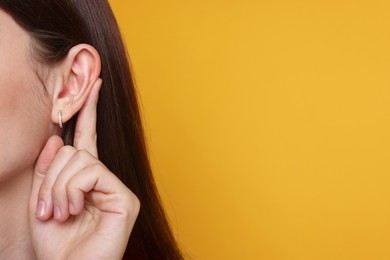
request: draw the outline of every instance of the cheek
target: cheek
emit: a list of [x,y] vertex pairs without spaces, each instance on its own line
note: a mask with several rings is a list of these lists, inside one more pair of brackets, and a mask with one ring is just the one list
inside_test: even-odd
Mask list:
[[45,100],[47,99],[37,85],[31,85],[27,83],[34,76],[25,72],[25,78],[15,78],[7,80],[4,79],[0,80],[0,90],[2,95],[0,97],[0,182],[5,179],[26,168],[32,167],[39,154],[42,147],[49,134],[50,116],[50,110],[49,106]]
[[33,166],[49,134],[50,126],[49,106],[47,104],[43,89],[38,83],[38,79],[34,71],[30,58],[30,51],[28,47],[31,46],[31,39],[29,35],[7,15],[3,13],[0,8],[0,119],[0,182],[22,170]]

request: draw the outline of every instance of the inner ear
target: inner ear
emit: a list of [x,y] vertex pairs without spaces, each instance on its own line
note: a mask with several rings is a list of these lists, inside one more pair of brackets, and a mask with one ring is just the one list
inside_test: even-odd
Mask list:
[[97,70],[100,74],[100,65],[98,71],[96,63],[100,63],[100,60],[98,60],[95,53],[91,49],[84,46],[79,46],[82,48],[76,48],[73,53],[69,53],[70,63],[70,68],[66,83],[64,87],[62,95],[68,94],[76,97],[84,94],[88,87],[95,82],[98,77]]
[[64,85],[64,87],[60,93],[58,94],[58,98],[63,98],[69,95],[74,96],[76,96],[80,91],[81,82],[78,82],[77,79],[76,74],[75,76],[72,72],[68,77],[67,81]]

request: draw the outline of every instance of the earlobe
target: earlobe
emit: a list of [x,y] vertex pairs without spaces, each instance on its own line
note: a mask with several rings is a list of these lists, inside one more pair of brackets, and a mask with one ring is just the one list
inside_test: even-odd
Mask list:
[[69,52],[65,59],[58,64],[55,74],[60,76],[60,79],[56,80],[57,84],[55,87],[53,98],[53,104],[51,116],[52,120],[55,124],[59,124],[59,111],[61,111],[61,124],[64,124],[78,112],[83,106],[91,92],[91,91],[99,77],[101,69],[101,64],[100,57],[96,49],[87,44],[80,44],[73,47]]

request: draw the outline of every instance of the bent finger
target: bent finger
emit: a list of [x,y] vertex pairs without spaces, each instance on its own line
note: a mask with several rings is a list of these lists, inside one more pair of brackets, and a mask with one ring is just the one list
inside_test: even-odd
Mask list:
[[67,185],[67,191],[69,202],[73,204],[75,208],[75,212],[79,213],[82,209],[84,196],[80,193],[86,194],[87,198],[91,199],[92,205],[101,211],[109,213],[116,213],[121,215],[125,218],[137,216],[140,206],[138,198],[112,173],[101,163],[97,162],[90,165],[79,172],[70,179]]
[[75,150],[71,157],[58,175],[53,185],[51,194],[53,202],[54,212],[54,218],[61,222],[66,221],[70,214],[75,215],[74,208],[72,204],[68,202],[68,198],[71,194],[67,190],[67,186],[70,179],[76,174],[86,168],[91,164],[99,162],[96,158],[86,151],[83,150],[79,151]]
[[50,218],[54,214],[59,212],[55,212],[53,201],[53,195],[52,197],[54,183],[55,183],[62,170],[67,164],[70,159],[77,150],[70,146],[64,146],[59,149],[50,167],[47,172],[47,173],[40,186],[38,194],[38,201],[36,215],[39,220],[44,221]]
[[[59,149],[64,146],[63,140],[58,136],[54,135],[47,140],[46,144],[38,158],[36,163],[34,167],[34,173],[32,186],[30,198],[30,213],[35,214],[38,201],[38,196],[39,190],[56,155]],[[41,210],[44,210],[45,205],[40,205]]]

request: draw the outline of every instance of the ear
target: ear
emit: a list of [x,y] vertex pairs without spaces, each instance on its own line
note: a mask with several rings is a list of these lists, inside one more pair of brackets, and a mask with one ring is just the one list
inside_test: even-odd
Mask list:
[[90,45],[86,44],[80,44],[73,47],[68,53],[64,60],[59,63],[55,68],[55,72],[57,80],[55,80],[54,92],[52,97],[53,105],[51,113],[51,118],[53,123],[58,124],[58,113],[60,109],[62,112],[62,122],[65,123],[77,113],[82,107],[86,101],[92,89],[99,77],[101,70],[101,62],[100,57],[96,49]]

